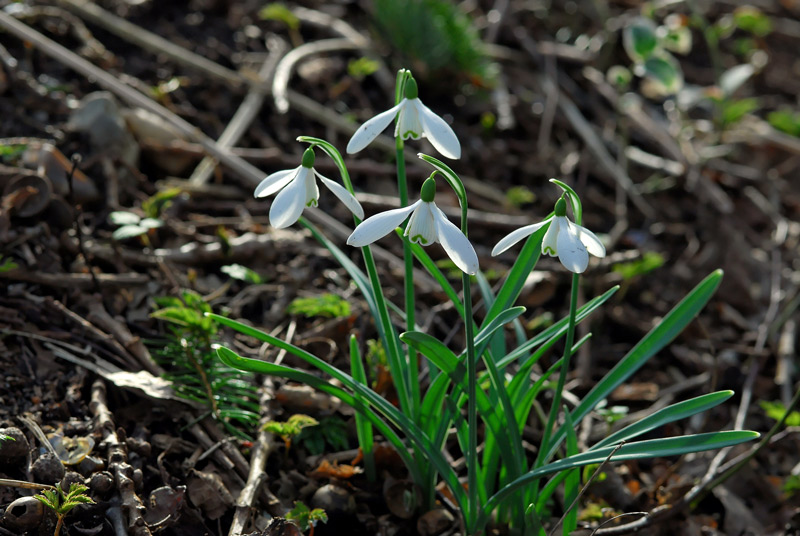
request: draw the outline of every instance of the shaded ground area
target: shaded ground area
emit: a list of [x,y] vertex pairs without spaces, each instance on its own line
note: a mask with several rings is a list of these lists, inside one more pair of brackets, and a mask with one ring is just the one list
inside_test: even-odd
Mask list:
[[[81,481],[97,504],[79,508],[66,519],[68,534],[244,534],[263,529],[299,501],[325,508],[331,519],[316,534],[416,534],[421,513],[405,509],[406,475],[391,448],[379,449],[383,481],[370,485],[360,472],[352,410],[295,384],[222,372],[209,345],[220,341],[243,354],[300,365],[276,349],[201,323],[204,308],[248,321],[348,370],[347,337],[356,330],[365,352],[376,331],[360,294],[333,258],[300,225],[281,230],[269,226],[270,200],[252,199],[253,186],[268,173],[298,166],[304,148],[297,135],[321,136],[343,150],[356,125],[390,106],[398,67],[413,69],[424,102],[451,123],[465,151],[452,165],[469,190],[471,239],[490,283],[498,286],[514,259],[510,253],[493,259],[490,248],[504,235],[549,213],[559,193],[547,180],[560,177],[581,193],[587,227],[604,236],[608,257],[593,261],[583,280],[582,303],[618,284],[620,291],[591,321],[592,339],[580,351],[566,387],[577,396],[584,394],[690,289],[716,268],[726,271],[722,286],[697,321],[610,398],[621,419],[592,414],[580,427],[582,445],[672,402],[724,388],[737,391],[728,404],[659,432],[663,437],[735,428],[766,432],[775,423],[759,402],[789,403],[795,390],[800,212],[799,3],[759,2],[771,25],[767,32],[744,23],[718,35],[718,46],[702,34],[736,16],[736,2],[679,3],[654,11],[656,23],[688,25],[693,44],[685,54],[675,53],[688,89],[680,98],[652,96],[652,79],[635,76],[621,89],[611,66],[634,67],[621,36],[644,8],[636,2],[467,2],[463,6],[487,45],[491,64],[475,70],[418,51],[405,54],[371,3],[307,3],[262,19],[258,2],[57,2],[3,3],[0,39],[0,187],[0,429],[18,441],[0,443],[0,478],[44,484]],[[690,508],[674,508],[695,485],[752,447],[746,444],[715,460],[714,453],[619,464],[581,500],[581,521],[589,528],[624,512],[651,512],[646,530],[652,534],[791,534],[799,531],[797,428],[788,427],[739,472]],[[398,205],[391,138],[345,160],[367,215]],[[519,298],[529,335],[566,314],[570,280],[554,258],[540,261]],[[458,349],[464,345],[459,317],[429,276],[418,276],[418,324]],[[0,485],[1,534],[52,534],[55,518],[24,499],[36,490]],[[351,229],[348,213],[323,192],[320,208],[305,212],[341,248]],[[399,241],[386,240],[376,254],[390,300],[402,302],[402,253]],[[290,443],[258,433],[258,420],[284,420],[301,412],[323,423]],[[302,314],[295,299],[335,295],[350,308],[334,318]],[[218,408],[179,397],[178,392],[205,400],[200,368],[225,380]],[[429,172],[413,155],[434,150],[424,141],[407,143],[412,199]],[[437,203],[456,222],[458,201],[440,186]],[[532,454],[541,435],[540,424],[532,421],[523,436]],[[384,371],[375,359],[376,390],[391,398]],[[338,179],[334,164],[319,153],[316,169]],[[455,512],[431,533],[457,533]],[[604,525],[606,532],[637,519],[631,515]],[[292,527],[275,525],[264,534],[291,534]],[[432,246],[429,254],[449,268],[440,247]],[[200,162],[207,153],[224,163],[217,167]],[[74,154],[82,157],[70,182]],[[553,522],[565,507],[556,500]],[[147,31],[168,42],[149,41]]]

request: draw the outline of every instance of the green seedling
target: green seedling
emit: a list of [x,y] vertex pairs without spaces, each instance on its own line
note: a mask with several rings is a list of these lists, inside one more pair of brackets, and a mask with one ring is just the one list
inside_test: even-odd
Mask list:
[[[776,421],[780,421],[786,414],[786,408],[783,403],[776,401],[760,401],[759,404],[769,418]],[[792,411],[786,416],[785,425],[788,426],[800,426],[800,411]]]
[[85,494],[89,490],[86,486],[73,483],[65,494],[58,483],[53,490],[43,490],[40,495],[35,495],[34,498],[40,501],[46,506],[54,511],[57,517],[57,523],[54,532],[54,536],[59,536],[65,518],[68,513],[77,506],[81,504],[94,504],[93,500]]
[[225,274],[234,279],[246,282],[246,283],[259,284],[263,283],[263,278],[255,271],[239,264],[233,264],[220,267],[220,271]]
[[112,224],[119,226],[112,234],[112,238],[117,241],[121,241],[129,238],[138,237],[142,237],[146,244],[149,244],[148,234],[153,229],[159,228],[163,226],[163,222],[157,219],[148,217],[144,218],[135,213],[126,211],[116,211],[109,214],[109,219]]
[[347,424],[341,418],[333,416],[329,416],[321,419],[316,426],[308,426],[303,428],[297,438],[297,442],[301,444],[313,455],[318,455],[326,452],[326,447],[336,452],[346,450],[349,446]]
[[294,523],[304,532],[309,530],[309,536],[313,536],[315,527],[318,522],[327,523],[328,517],[325,511],[319,507],[311,510],[301,501],[295,501],[295,507],[286,514],[286,519]]
[[290,448],[292,439],[300,434],[304,428],[320,425],[318,421],[312,417],[302,414],[296,414],[291,416],[286,422],[274,421],[268,421],[263,425],[262,430],[278,435],[285,442],[287,450]]

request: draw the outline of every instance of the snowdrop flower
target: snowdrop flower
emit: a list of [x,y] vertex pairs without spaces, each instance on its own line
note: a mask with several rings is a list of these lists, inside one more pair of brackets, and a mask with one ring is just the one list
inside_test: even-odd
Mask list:
[[397,118],[394,136],[404,139],[426,137],[437,150],[447,158],[456,159],[460,158],[461,152],[460,144],[452,128],[440,117],[435,114],[419,100],[417,83],[410,77],[406,80],[404,97],[401,102],[392,108],[372,118],[366,122],[354,133],[347,146],[347,153],[352,154],[360,151],[372,142],[393,120]]
[[544,221],[517,229],[499,241],[492,251],[492,256],[496,256],[549,223],[550,225],[542,241],[542,253],[552,256],[558,256],[562,264],[569,270],[575,273],[582,273],[588,266],[588,253],[601,258],[606,254],[605,248],[596,235],[587,229],[568,220],[566,216],[566,202],[562,196],[556,203],[553,216]]
[[430,176],[424,183],[421,191],[420,200],[408,206],[387,211],[368,218],[357,227],[347,240],[348,245],[360,247],[373,243],[392,231],[408,218],[409,220],[404,233],[412,242],[426,246],[438,241],[455,265],[470,276],[478,272],[478,258],[473,246],[459,228],[449,221],[445,215],[434,203],[435,191],[435,180]]
[[320,179],[325,186],[356,216],[363,219],[364,213],[360,204],[350,192],[343,186],[323,176],[313,169],[315,155],[312,148],[307,148],[303,155],[302,164],[297,168],[275,172],[266,177],[256,188],[254,194],[256,198],[266,197],[280,191],[271,205],[269,216],[271,225],[276,228],[285,228],[297,222],[306,207],[318,207],[319,191],[315,177]]

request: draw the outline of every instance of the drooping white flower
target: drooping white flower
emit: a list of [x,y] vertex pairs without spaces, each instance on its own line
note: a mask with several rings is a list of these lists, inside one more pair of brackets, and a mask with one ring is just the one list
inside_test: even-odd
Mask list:
[[269,215],[271,226],[278,228],[285,228],[297,222],[305,207],[318,207],[319,189],[315,178],[319,178],[326,187],[356,216],[363,219],[364,215],[363,209],[360,204],[350,192],[343,186],[323,176],[313,168],[315,157],[313,149],[309,147],[304,153],[301,165],[296,168],[276,172],[269,175],[256,187],[253,195],[257,198],[265,197],[279,192],[272,204]]
[[459,269],[470,275],[477,273],[478,267],[478,258],[473,246],[459,228],[449,221],[446,216],[434,203],[435,189],[435,182],[433,178],[428,178],[423,185],[420,200],[408,206],[391,210],[372,216],[361,223],[353,232],[347,240],[348,245],[360,247],[373,243],[398,227],[408,218],[408,222],[404,234],[412,242],[426,246],[436,242],[440,243],[447,254]]
[[532,234],[549,223],[549,227],[542,241],[542,253],[552,256],[557,256],[563,265],[569,270],[575,273],[582,273],[588,266],[588,253],[601,258],[606,254],[605,247],[596,235],[587,229],[570,221],[566,216],[566,201],[561,197],[556,204],[553,216],[541,222],[523,227],[512,232],[498,242],[492,251],[492,256],[499,255],[524,238]]
[[418,97],[418,89],[415,80],[409,77],[405,85],[405,94],[400,103],[388,110],[379,114],[365,122],[354,134],[347,145],[347,153],[352,154],[360,151],[368,145],[396,118],[395,137],[418,139],[425,136],[437,150],[447,158],[456,159],[460,158],[461,150],[459,141],[451,127],[440,117],[423,104]]

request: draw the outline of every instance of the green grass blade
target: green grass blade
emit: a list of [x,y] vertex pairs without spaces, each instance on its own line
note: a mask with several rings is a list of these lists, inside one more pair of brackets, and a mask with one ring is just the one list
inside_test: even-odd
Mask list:
[[[632,375],[648,360],[668,344],[691,322],[710,299],[720,284],[723,272],[717,269],[704,279],[651,330],[582,400],[572,413],[573,420],[577,422],[587,415],[598,403]],[[564,439],[565,431],[563,426],[554,434],[547,459],[549,459]]]
[[617,444],[623,441],[627,441],[652,430],[678,420],[684,419],[712,408],[728,400],[735,393],[729,390],[707,394],[671,405],[656,412],[610,435],[593,446],[588,450],[593,450]]

